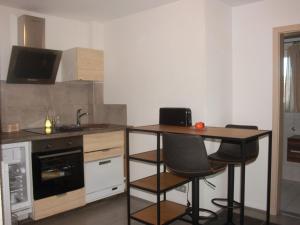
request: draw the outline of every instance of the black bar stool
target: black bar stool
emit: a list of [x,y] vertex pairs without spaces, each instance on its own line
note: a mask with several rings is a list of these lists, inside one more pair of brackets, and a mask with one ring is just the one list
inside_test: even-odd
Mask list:
[[[195,136],[182,134],[178,134],[164,133],[163,136],[163,152],[164,162],[169,170],[177,175],[190,178],[192,182],[192,208],[189,207],[187,212],[192,218],[192,225],[199,225],[199,219],[208,218],[216,218],[217,214],[207,209],[203,209],[199,208],[199,179],[215,174],[225,169],[226,165],[227,164],[215,161],[209,161],[205,147],[202,136]],[[199,210],[211,214],[211,216],[205,217],[199,217]]]
[[[220,146],[217,152],[212,154],[208,156],[208,158],[217,162],[222,162],[228,164],[228,181],[227,194],[227,198],[216,198],[212,199],[212,203],[217,206],[228,209],[227,220],[226,225],[230,225],[234,224],[233,221],[233,209],[236,208],[245,207],[235,200],[234,202],[234,169],[236,165],[243,164],[247,164],[256,160],[257,156],[258,156],[259,150],[258,138],[245,143],[244,148],[244,158],[242,155],[241,148],[240,144],[232,143],[228,141],[222,141]],[[226,128],[249,129],[259,129],[255,126],[239,125],[234,125],[230,124],[225,126]],[[244,185],[241,180],[241,186]],[[227,202],[223,205],[222,202]]]

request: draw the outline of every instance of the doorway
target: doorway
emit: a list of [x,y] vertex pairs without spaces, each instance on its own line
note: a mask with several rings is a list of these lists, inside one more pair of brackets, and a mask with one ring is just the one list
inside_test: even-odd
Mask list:
[[[278,27],[273,29],[273,119],[272,124],[273,136],[272,147],[273,151],[272,158],[271,205],[271,215],[278,215],[284,208],[284,204],[288,204],[287,198],[283,193],[289,193],[288,189],[294,184],[288,182],[290,178],[288,172],[289,170],[287,166],[289,163],[287,160],[287,145],[288,137],[291,137],[297,134],[296,131],[300,133],[300,126],[296,129],[296,119],[298,115],[296,111],[286,112],[286,103],[284,103],[285,95],[285,82],[284,71],[287,67],[285,55],[286,54],[284,42],[292,42],[292,38],[296,38],[300,37],[300,25],[289,25],[291,26]],[[300,121],[300,115],[299,117],[299,123]],[[300,173],[300,166],[299,171]],[[300,198],[300,191],[299,196]]]
[[281,213],[293,216],[300,217],[300,33],[289,33],[283,35],[283,43],[282,41],[283,48],[281,56],[282,66],[281,70],[282,72],[282,85],[283,95],[281,100],[283,105],[282,118],[282,127],[283,129],[281,138],[282,148],[281,158],[282,164],[281,176],[280,211]]

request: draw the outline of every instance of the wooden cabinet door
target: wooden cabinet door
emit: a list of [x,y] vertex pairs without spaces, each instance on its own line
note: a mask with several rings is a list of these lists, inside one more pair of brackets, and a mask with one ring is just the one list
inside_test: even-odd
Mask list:
[[103,81],[104,64],[103,57],[103,51],[91,49],[79,48],[77,50],[77,68],[78,66],[77,75],[79,80],[88,80],[93,81],[91,80],[98,81]]
[[123,149],[124,145],[124,131],[113,131],[115,132],[110,132],[91,134],[85,135],[83,136],[84,148],[84,152],[92,152],[107,149],[115,148],[120,147]]
[[79,80],[94,81],[103,81],[104,77],[104,54],[102,50],[98,50],[85,48],[73,48],[68,50],[64,51],[62,59],[62,80],[65,81]]

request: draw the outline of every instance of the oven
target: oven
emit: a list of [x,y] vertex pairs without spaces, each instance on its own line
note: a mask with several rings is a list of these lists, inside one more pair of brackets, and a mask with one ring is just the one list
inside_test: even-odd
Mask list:
[[32,162],[33,184],[33,191],[34,199],[36,200],[55,195],[58,195],[84,187],[83,150],[83,143],[82,136],[76,136],[74,137],[58,138],[33,141],[32,144]]

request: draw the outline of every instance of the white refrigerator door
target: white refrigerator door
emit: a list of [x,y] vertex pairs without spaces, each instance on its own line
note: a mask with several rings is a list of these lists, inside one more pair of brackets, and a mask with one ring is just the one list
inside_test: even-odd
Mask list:
[[2,161],[1,163],[2,171],[2,180],[3,200],[3,204],[4,210],[3,208],[4,216],[4,225],[10,225],[12,224],[11,219],[11,209],[10,198],[9,179],[9,169],[8,164]]

